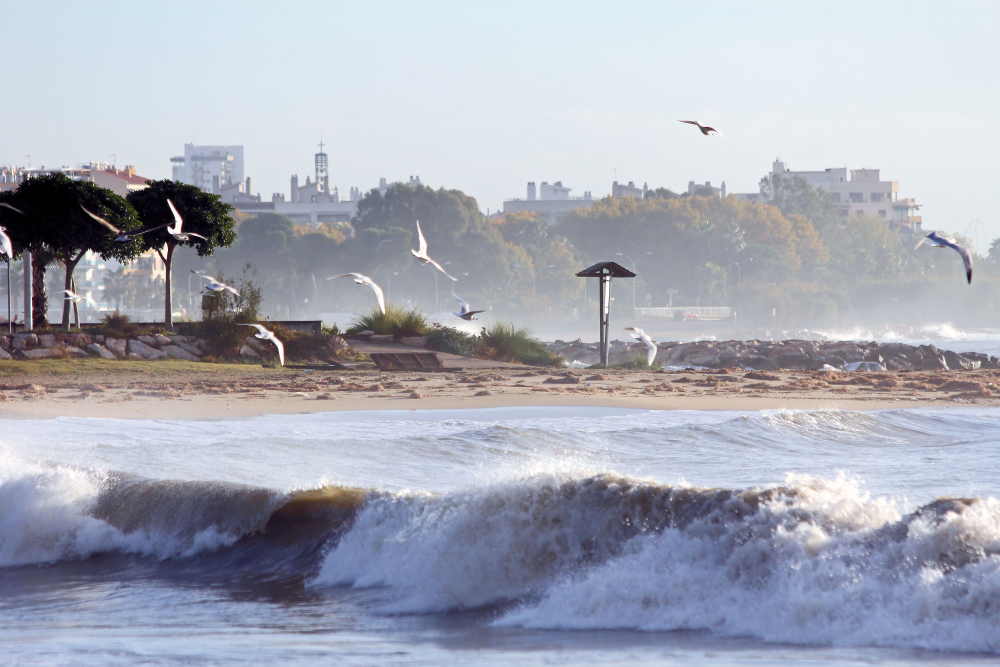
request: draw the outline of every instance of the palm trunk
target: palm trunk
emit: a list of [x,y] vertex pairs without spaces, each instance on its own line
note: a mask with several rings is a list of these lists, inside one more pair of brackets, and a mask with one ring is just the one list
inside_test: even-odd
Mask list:
[[[71,258],[65,261],[65,267],[66,271],[63,289],[73,291],[73,272],[76,266],[87,250],[82,250],[75,258]],[[62,328],[66,330],[70,329],[70,315],[73,302],[64,299],[64,305],[62,317]]]
[[32,280],[32,329],[43,329],[48,327],[47,312],[47,301],[45,285],[45,275],[46,267],[52,255],[45,251],[33,251],[31,264]]
[[165,265],[165,296],[164,305],[165,309],[164,316],[165,328],[173,329],[172,316],[172,300],[171,295],[172,287],[171,274],[172,256],[176,244],[172,243],[167,243],[167,251],[165,257],[159,250],[157,251]]

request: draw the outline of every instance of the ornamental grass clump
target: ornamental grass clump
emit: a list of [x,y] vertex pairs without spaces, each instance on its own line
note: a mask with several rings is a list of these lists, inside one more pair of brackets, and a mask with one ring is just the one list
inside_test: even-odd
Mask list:
[[398,340],[403,337],[420,336],[427,334],[429,326],[425,317],[415,309],[409,310],[387,303],[384,314],[379,307],[374,307],[366,313],[359,315],[346,332],[351,336],[367,330],[379,335],[393,335],[394,339]]
[[566,363],[563,358],[548,351],[542,343],[525,327],[515,327],[512,323],[496,322],[488,327],[484,327],[479,337],[480,345],[480,356],[495,360],[541,366],[562,366]]

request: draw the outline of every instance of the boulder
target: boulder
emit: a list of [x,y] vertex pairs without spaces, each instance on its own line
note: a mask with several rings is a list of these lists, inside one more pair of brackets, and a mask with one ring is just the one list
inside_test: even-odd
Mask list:
[[25,358],[32,359],[37,359],[57,357],[63,356],[63,348],[48,348],[40,347],[34,349],[26,350],[22,350],[21,353]]
[[954,370],[967,370],[978,369],[982,363],[968,359],[952,351],[944,351],[943,354],[946,362],[949,369]]
[[91,337],[87,334],[79,333],[73,333],[71,334],[63,334],[62,337],[63,341],[72,345],[85,346],[91,343],[92,341]]
[[200,361],[197,357],[176,345],[164,345],[160,350],[173,358],[191,361]]
[[59,348],[60,352],[67,353],[71,356],[82,357],[88,356],[86,351],[80,347],[72,346],[63,346],[65,347]]
[[123,339],[117,339],[109,337],[105,339],[105,347],[114,354],[119,357],[125,357],[127,353],[127,341]]
[[155,333],[152,337],[158,346],[167,345],[173,344],[171,338],[159,333]]
[[41,334],[37,336],[39,342],[42,347],[52,349],[62,347],[63,343],[57,339],[54,334]]
[[244,344],[241,348],[239,352],[240,356],[246,356],[252,358],[260,358],[260,354],[248,345]]
[[99,343],[91,343],[85,346],[87,350],[103,359],[115,360],[117,357]]
[[103,345],[105,340],[105,336],[101,335],[95,335],[93,338],[95,343],[101,344]]
[[12,356],[6,351],[4,349],[0,348],[0,360],[11,360]]
[[38,342],[38,338],[36,334],[32,333],[24,333],[20,334],[14,334],[12,337],[13,339],[11,344],[14,349],[24,349],[37,346]]
[[404,345],[424,348],[426,345],[428,340],[428,336],[414,336],[412,337],[402,337],[399,342]]
[[195,356],[199,356],[203,353],[197,347],[186,342],[179,341],[175,344],[179,347],[190,354]]
[[151,347],[142,341],[138,340],[129,340],[127,344],[128,350],[131,353],[137,355],[141,358],[152,360],[168,357],[166,354],[156,349]]
[[143,344],[152,348],[158,346],[160,343],[152,336],[142,335],[137,336],[137,340]]

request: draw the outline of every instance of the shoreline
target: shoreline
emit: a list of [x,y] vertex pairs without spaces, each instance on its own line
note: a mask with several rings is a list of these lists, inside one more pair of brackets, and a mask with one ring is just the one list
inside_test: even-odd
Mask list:
[[820,371],[781,371],[765,374],[732,369],[725,371],[693,371],[547,370],[522,366],[446,373],[438,371],[385,373],[374,369],[310,372],[236,365],[220,366],[153,361],[137,363],[121,373],[85,362],[70,367],[34,368],[34,373],[21,373],[23,368],[0,368],[0,419],[51,419],[61,417],[85,417],[119,419],[217,419],[330,412],[393,410],[451,410],[522,407],[580,407],[655,410],[723,410],[828,409],[864,411],[921,407],[1000,407],[1000,397],[991,390],[1000,384],[1000,371],[943,371],[834,374]]

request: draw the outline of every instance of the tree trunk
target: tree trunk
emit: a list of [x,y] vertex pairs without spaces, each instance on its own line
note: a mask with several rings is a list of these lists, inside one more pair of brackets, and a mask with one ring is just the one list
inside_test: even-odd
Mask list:
[[47,265],[52,257],[47,251],[32,251],[31,271],[32,275],[32,329],[43,329],[48,327],[47,312],[47,301],[45,285],[45,274]]
[[167,242],[166,257],[159,250],[157,251],[165,265],[165,299],[164,303],[165,309],[164,317],[165,327],[169,329],[173,329],[172,316],[172,284],[171,275],[172,257],[176,244]]
[[[65,273],[64,289],[72,291],[73,283],[73,272],[76,266],[87,250],[83,250],[74,258],[70,258],[65,261],[66,275]],[[62,328],[66,330],[70,329],[70,316],[73,302],[64,299],[64,305],[62,317]]]
[[[78,330],[81,328],[80,322],[79,309],[79,305],[76,301],[73,304],[73,314],[75,325]],[[72,289],[74,293],[77,293],[77,288],[74,277],[72,281]]]

